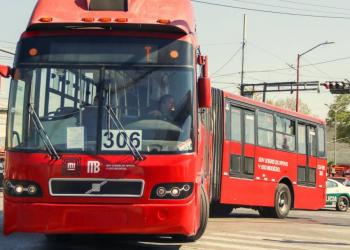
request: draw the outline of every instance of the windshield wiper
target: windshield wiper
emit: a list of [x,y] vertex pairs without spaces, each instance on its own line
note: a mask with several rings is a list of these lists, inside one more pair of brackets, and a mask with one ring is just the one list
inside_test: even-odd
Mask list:
[[104,106],[107,111],[109,116],[118,130],[120,130],[124,133],[121,133],[128,147],[136,160],[142,161],[146,159],[140,154],[140,153],[136,147],[131,143],[130,139],[127,134],[121,122],[116,114],[110,106],[106,105]]
[[28,109],[33,123],[39,135],[43,142],[45,147],[52,159],[58,160],[61,158],[60,157],[57,152],[53,145],[44,128],[42,123],[39,118],[32,104],[29,104],[29,108]]

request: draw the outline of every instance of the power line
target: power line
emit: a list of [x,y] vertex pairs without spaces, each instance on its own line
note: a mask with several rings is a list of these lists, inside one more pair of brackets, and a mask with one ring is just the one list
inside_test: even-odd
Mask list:
[[228,64],[234,59],[241,50],[242,48],[240,47],[225,63],[212,74],[212,76],[213,76],[219,72]]
[[278,1],[283,2],[296,4],[301,5],[303,5],[317,7],[332,9],[345,10],[350,10],[350,9],[346,8],[341,8],[333,6],[321,5],[316,4],[304,3],[294,1],[284,0],[275,0]]
[[0,49],[0,53],[1,52],[8,54],[15,55],[14,53],[6,50]]
[[[325,76],[329,78],[335,78],[331,76],[327,73],[323,71],[317,67],[315,66],[317,65],[311,65],[313,68]],[[311,62],[306,59],[306,58],[302,59],[306,61],[309,63]]]
[[4,43],[16,45],[16,44],[17,43],[8,41],[2,40],[0,40],[0,43]]
[[207,5],[223,7],[228,8],[244,10],[259,12],[274,14],[286,15],[295,16],[309,17],[318,18],[337,19],[341,19],[350,20],[350,17],[342,16],[336,16],[318,15],[304,14],[300,13],[284,12],[268,10],[252,8],[241,7],[232,5],[222,4],[208,2],[204,1],[196,0],[192,0],[192,2],[194,2]]
[[248,4],[252,4],[257,5],[270,7],[284,9],[293,10],[310,12],[315,13],[320,13],[337,14],[346,15],[350,15],[350,13],[336,12],[325,11],[312,9],[305,9],[297,8],[286,6],[276,5],[263,3],[259,3],[254,1],[240,0],[229,0],[232,1],[239,2]]
[[249,40],[248,45],[253,45],[253,47],[254,47],[277,59],[281,62],[288,66],[290,68],[294,70],[296,70],[295,68],[288,63],[283,60],[282,58],[267,50],[255,44],[250,41]]
[[[328,63],[341,61],[344,60],[349,60],[350,58],[350,56],[346,57],[330,60],[320,62],[309,64],[307,64],[300,66],[300,68],[312,66],[324,64]],[[280,71],[290,70],[293,68],[289,67],[285,67],[287,68],[279,68],[262,70],[258,70],[246,71],[246,73],[267,73],[271,72]],[[231,75],[240,74],[240,72],[236,72],[232,73],[230,73],[219,75],[217,75],[213,78],[229,76]]]

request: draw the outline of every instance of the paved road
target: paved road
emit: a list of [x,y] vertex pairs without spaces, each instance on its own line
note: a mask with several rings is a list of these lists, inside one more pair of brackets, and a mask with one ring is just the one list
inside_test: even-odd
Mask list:
[[350,212],[345,213],[337,212],[333,210],[325,210],[313,212],[307,211],[292,211],[287,219],[280,220],[260,218],[255,211],[247,209],[240,209],[234,210],[230,217],[224,218],[216,218],[210,219],[206,232],[202,238],[196,243],[172,243],[167,239],[147,239],[139,240],[125,237],[105,236],[77,236],[68,242],[54,243],[47,242],[44,236],[37,234],[16,234],[6,237],[2,236],[2,225],[3,221],[2,210],[2,195],[0,192],[0,224],[1,228],[0,241],[0,250],[19,250],[59,250],[63,249],[74,250],[95,250],[100,249],[107,250],[111,249],[116,250],[162,249],[169,250],[181,249],[185,250],[204,249],[236,249],[245,250],[278,249],[307,250],[318,249],[350,249]]

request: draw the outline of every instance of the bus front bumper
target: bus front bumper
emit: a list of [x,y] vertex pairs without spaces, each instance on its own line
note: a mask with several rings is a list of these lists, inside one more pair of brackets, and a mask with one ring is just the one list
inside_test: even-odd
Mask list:
[[5,200],[4,205],[4,234],[8,235],[12,233],[19,232],[43,233],[48,234],[130,234],[153,235],[169,235],[174,234],[193,235],[196,230],[197,219],[194,198],[189,203],[183,204],[171,204],[163,205],[145,204],[132,204],[128,205],[120,204],[57,204],[35,203],[18,203]]

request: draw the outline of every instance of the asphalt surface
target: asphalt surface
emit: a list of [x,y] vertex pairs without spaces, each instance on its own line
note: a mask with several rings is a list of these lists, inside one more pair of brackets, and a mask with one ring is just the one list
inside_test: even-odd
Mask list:
[[249,209],[241,209],[233,210],[230,216],[223,218],[210,218],[206,232],[200,240],[194,243],[173,243],[171,239],[163,238],[139,238],[123,236],[103,235],[105,236],[89,235],[83,235],[75,236],[70,239],[57,242],[50,242],[41,234],[16,233],[6,237],[2,234],[3,215],[2,210],[2,194],[0,191],[0,224],[1,228],[0,241],[0,250],[46,250],[50,249],[57,250],[65,249],[72,250],[84,250],[111,249],[115,250],[162,249],[168,250],[179,249],[246,249],[251,250],[270,249],[303,249],[307,250],[314,249],[350,249],[350,212],[344,213],[329,209],[317,211],[292,211],[287,219],[281,220],[274,219],[260,218],[257,212]]

